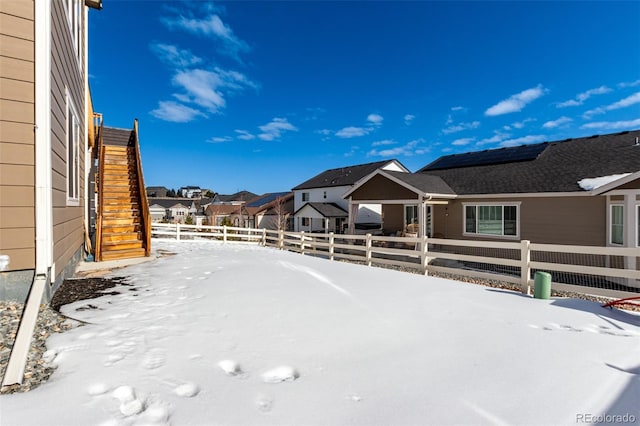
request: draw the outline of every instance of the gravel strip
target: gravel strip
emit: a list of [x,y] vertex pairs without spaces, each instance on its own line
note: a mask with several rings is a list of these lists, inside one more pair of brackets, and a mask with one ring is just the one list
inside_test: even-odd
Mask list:
[[[46,340],[53,333],[63,332],[73,327],[74,322],[63,316],[49,306],[41,305],[36,326],[27,359],[24,378],[22,385],[13,385],[2,388],[0,393],[27,392],[47,380],[55,368],[44,360],[43,355],[46,351]],[[0,379],[4,376],[19,325],[24,305],[16,302],[0,302]]]

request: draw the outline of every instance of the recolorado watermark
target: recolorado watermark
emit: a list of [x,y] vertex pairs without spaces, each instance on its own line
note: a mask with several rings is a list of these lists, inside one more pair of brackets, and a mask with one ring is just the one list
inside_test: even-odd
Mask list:
[[635,423],[637,419],[636,415],[630,414],[602,414],[598,415],[587,413],[580,413],[576,415],[576,423],[594,424],[603,423],[611,423],[620,424]]

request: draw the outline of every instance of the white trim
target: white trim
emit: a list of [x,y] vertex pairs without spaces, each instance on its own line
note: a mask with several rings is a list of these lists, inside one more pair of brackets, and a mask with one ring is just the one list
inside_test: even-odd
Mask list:
[[635,212],[636,216],[634,234],[635,232],[636,240],[636,247],[640,247],[640,204],[636,204],[635,207]]
[[[462,202],[462,235],[466,237],[479,238],[496,238],[514,240],[519,240],[521,232],[521,202],[518,201],[501,203],[493,203],[490,201],[485,202],[472,202],[470,203]],[[466,232],[466,206],[498,206],[503,207],[503,214],[505,206],[516,206],[516,235],[502,235],[475,233]],[[476,210],[476,232],[478,229],[477,222],[478,218],[477,209]],[[504,213],[503,215],[503,233],[504,231]]]
[[[68,88],[65,91],[66,119],[65,136],[66,158],[65,156],[66,188],[66,206],[79,206],[80,204],[80,154],[81,144],[79,140],[80,136],[81,124],[78,117],[78,113]],[[69,170],[70,150],[70,143],[74,144],[74,158],[71,159],[75,165],[74,176],[74,181],[70,182]],[[75,194],[70,194],[69,188],[71,182],[74,185],[74,190]],[[70,123],[71,127],[72,135],[69,134]],[[70,136],[73,136],[73,140],[70,142]]]
[[36,270],[36,276],[46,275],[53,262],[53,231],[52,218],[53,210],[52,187],[51,132],[51,57],[50,53],[51,43],[51,0],[35,0],[34,8],[35,45],[35,185],[35,214],[36,254],[35,262]]
[[562,197],[585,196],[592,196],[593,194],[587,191],[577,191],[573,192],[551,192],[529,193],[515,193],[493,194],[466,194],[458,195],[458,199],[478,199],[501,198],[539,198]]
[[638,171],[628,175],[624,177],[597,188],[591,191],[594,195],[599,195],[604,193],[637,179],[640,179],[640,171]]

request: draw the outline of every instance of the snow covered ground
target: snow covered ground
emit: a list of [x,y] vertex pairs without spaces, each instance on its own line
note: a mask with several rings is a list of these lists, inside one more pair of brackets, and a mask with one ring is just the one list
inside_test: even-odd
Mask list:
[[[199,242],[154,241],[155,249],[168,250],[177,254],[115,272],[129,277],[133,287],[121,286],[122,293],[67,305],[62,312],[90,324],[50,338],[48,356],[58,367],[49,382],[29,393],[0,396],[0,425],[305,425],[570,424],[628,419],[640,422],[640,316],[603,308],[593,302],[563,299],[545,301],[502,290],[417,275],[326,260],[254,246]],[[90,304],[98,309],[82,309]]]

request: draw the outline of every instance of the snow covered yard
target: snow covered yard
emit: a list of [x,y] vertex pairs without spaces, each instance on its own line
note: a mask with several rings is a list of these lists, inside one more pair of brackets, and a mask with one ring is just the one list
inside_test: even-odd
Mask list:
[[122,294],[77,302],[62,308],[64,314],[89,323],[48,340],[50,358],[58,367],[49,382],[29,393],[0,396],[0,425],[189,425],[419,425],[444,424],[571,424],[626,419],[640,422],[640,315],[605,309],[592,302],[571,299],[537,300],[512,292],[382,269],[320,259],[263,247],[192,241],[154,241],[154,246],[177,254],[117,271],[134,286],[120,286]]

